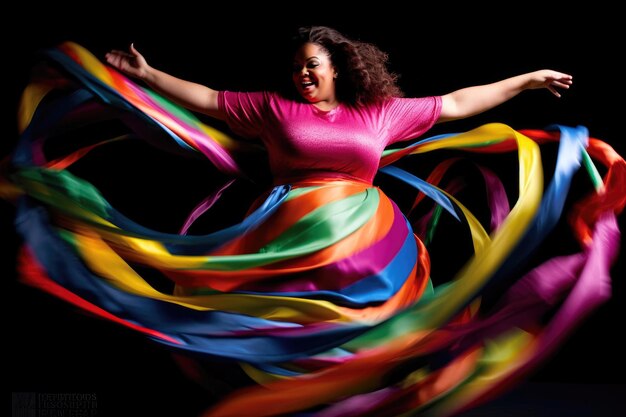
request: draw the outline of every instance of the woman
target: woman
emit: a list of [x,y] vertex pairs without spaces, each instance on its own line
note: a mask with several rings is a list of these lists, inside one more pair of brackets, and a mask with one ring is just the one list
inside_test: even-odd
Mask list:
[[[552,70],[541,70],[435,97],[402,98],[394,76],[386,70],[386,55],[372,45],[352,40],[327,27],[301,28],[294,44],[292,81],[298,98],[272,92],[239,93],[219,91],[174,77],[151,67],[132,44],[129,52],[113,51],[105,56],[110,65],[147,83],[150,87],[185,108],[223,120],[240,136],[260,139],[267,150],[275,187],[257,199],[241,223],[204,236],[175,236],[148,230],[117,213],[91,186],[48,170],[21,172],[20,190],[50,207],[56,229],[51,228],[31,200],[23,210],[23,234],[31,252],[23,254],[33,267],[23,272],[27,281],[97,314],[133,328],[178,351],[238,361],[249,376],[269,389],[256,386],[244,389],[209,411],[207,415],[260,415],[274,415],[308,410],[324,415],[396,415],[416,411],[434,415],[448,415],[483,401],[517,380],[546,355],[581,318],[575,307],[590,300],[568,297],[577,284],[589,279],[584,266],[596,265],[595,278],[607,276],[612,250],[596,253],[597,247],[610,248],[615,238],[609,214],[623,206],[625,200],[605,181],[607,199],[584,206],[597,208],[592,216],[581,215],[580,241],[590,243],[593,233],[605,233],[605,243],[571,258],[548,262],[520,278],[514,272],[559,216],[566,192],[561,186],[571,179],[586,139],[582,131],[562,128],[561,140],[566,150],[543,200],[537,143],[503,125],[488,125],[466,134],[445,136],[390,150],[387,146],[418,137],[438,122],[460,119],[486,111],[529,89],[546,88],[555,95],[572,84],[572,76]],[[520,197],[511,211],[498,179],[486,171],[481,171],[488,184],[492,224],[487,232],[464,206],[450,195],[389,164],[406,155],[444,148],[493,151],[518,150],[520,157]],[[382,166],[382,171],[415,187],[470,228],[475,253],[455,276],[433,289],[428,252],[397,205],[371,182]],[[174,124],[160,99],[102,68],[77,47],[69,45],[55,59],[106,103],[140,118],[147,115],[175,139],[202,152],[227,173],[238,172],[227,153],[203,139],[204,126],[179,127],[192,116],[180,116]],[[479,311],[480,297],[490,280],[511,287],[491,311]],[[132,266],[153,267],[176,286],[172,293],[155,290]],[[541,142],[560,138],[558,132],[527,132]],[[438,166],[428,181],[437,184],[453,160]],[[424,215],[432,234],[440,208]],[[210,205],[211,198],[191,215],[183,230]],[[623,170],[623,161],[613,158],[609,168]],[[66,167],[71,156],[53,166]],[[554,321],[544,322],[547,313],[553,314]],[[38,120],[27,125],[37,132]],[[39,155],[31,149],[29,159]]]

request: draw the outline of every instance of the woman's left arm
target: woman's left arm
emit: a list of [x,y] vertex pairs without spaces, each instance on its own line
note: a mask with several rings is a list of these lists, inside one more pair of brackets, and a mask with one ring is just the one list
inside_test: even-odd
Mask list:
[[524,90],[546,88],[557,97],[561,96],[557,88],[568,89],[572,83],[572,76],[567,74],[552,70],[540,70],[505,79],[494,83],[460,89],[442,96],[442,108],[438,122],[442,122],[470,117],[495,107],[514,97]]

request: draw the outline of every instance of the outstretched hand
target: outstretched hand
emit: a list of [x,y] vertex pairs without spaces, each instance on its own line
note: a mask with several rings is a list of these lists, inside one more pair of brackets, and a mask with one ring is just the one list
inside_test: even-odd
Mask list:
[[571,75],[552,70],[539,70],[529,74],[529,78],[527,86],[528,89],[533,89],[546,88],[557,97],[561,97],[561,93],[556,88],[569,89],[573,82],[573,78]]
[[133,44],[131,43],[129,48],[129,52],[117,50],[113,50],[105,55],[107,63],[126,74],[143,80],[146,76],[150,67],[144,57],[135,49]]

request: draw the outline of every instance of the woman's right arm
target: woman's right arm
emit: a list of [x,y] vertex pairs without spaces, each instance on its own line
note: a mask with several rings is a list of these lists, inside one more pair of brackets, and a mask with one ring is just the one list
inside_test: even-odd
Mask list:
[[142,80],[155,90],[169,99],[190,110],[208,115],[222,120],[224,116],[218,108],[218,91],[212,89],[200,84],[183,80],[151,67],[140,53],[131,44],[128,52],[116,50],[107,53],[105,57],[108,64],[128,75]]

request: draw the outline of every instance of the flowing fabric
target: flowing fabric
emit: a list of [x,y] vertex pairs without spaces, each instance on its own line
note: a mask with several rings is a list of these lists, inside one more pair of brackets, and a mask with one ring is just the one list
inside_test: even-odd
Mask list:
[[[140,139],[183,156],[204,158],[229,177],[247,177],[236,156],[255,147],[207,126],[187,112],[104,65],[79,45],[67,43],[43,53],[48,66],[25,90],[19,112],[20,141],[0,180],[0,195],[16,204],[16,226],[24,243],[18,259],[21,280],[98,316],[141,332],[178,353],[236,362],[258,384],[238,390],[207,411],[206,416],[274,415],[303,413],[322,416],[451,415],[484,402],[513,385],[544,360],[588,314],[610,297],[610,268],[617,255],[619,236],[616,219],[626,203],[626,162],[608,144],[590,137],[585,127],[552,126],[544,130],[517,131],[503,124],[488,124],[467,132],[435,136],[382,152],[379,172],[417,191],[411,212],[403,213],[380,187],[359,179],[320,175],[278,184],[256,199],[240,222],[205,235],[186,235],[192,223],[218,200],[231,181],[195,207],[177,235],[143,227],[114,208],[92,184],[70,172],[69,167],[96,147],[119,141]],[[519,192],[511,207],[498,173],[480,166],[477,172],[484,178],[490,220],[487,227],[453,195],[463,186],[455,182],[439,187],[459,158],[444,160],[424,180],[393,164],[409,156],[444,149],[466,153],[517,153]],[[449,216],[468,230],[473,252],[454,276],[432,282],[427,248],[442,216]],[[572,179],[582,165],[590,176],[590,192],[568,212],[570,225],[581,250],[552,258],[531,269],[523,267],[562,216]],[[67,152],[50,160],[45,145],[52,137],[103,118],[119,119],[127,128],[126,133],[77,145],[69,143]],[[556,164],[545,186],[540,146],[558,142]],[[157,290],[136,266],[151,269],[173,284],[174,291]],[[482,297],[497,290],[502,296],[488,309],[481,306]],[[430,202],[434,206],[411,225],[408,215]],[[602,177],[593,162],[602,165]]]

